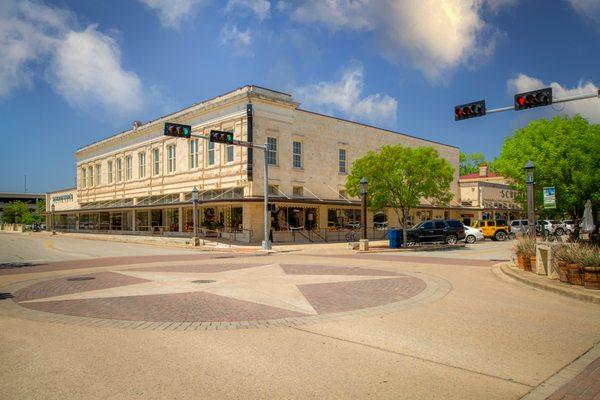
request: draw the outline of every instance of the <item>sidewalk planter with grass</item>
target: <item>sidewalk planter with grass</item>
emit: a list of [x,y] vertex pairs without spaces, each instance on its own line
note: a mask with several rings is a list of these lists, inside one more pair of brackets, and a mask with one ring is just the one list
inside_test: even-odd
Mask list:
[[535,239],[528,236],[522,236],[517,239],[514,246],[514,250],[516,254],[518,262],[520,268],[526,271],[532,271],[532,266],[531,262],[533,261],[535,266]]
[[579,254],[579,262],[583,272],[582,282],[585,288],[590,289],[600,290],[600,248],[592,245],[582,245]]

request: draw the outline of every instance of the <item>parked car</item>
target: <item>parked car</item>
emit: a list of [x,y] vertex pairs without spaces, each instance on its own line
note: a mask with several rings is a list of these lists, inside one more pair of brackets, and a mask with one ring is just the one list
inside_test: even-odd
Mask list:
[[407,241],[412,242],[420,243],[443,242],[449,244],[455,244],[460,240],[464,240],[466,236],[465,233],[465,228],[461,221],[451,219],[444,220],[430,220],[422,221],[414,227],[407,230]]
[[507,239],[510,235],[511,229],[506,220],[497,219],[499,220],[480,220],[476,221],[473,227],[481,230],[485,238],[489,238],[495,241],[503,241]]
[[561,226],[563,230],[563,233],[567,235],[571,235],[572,231],[573,233],[575,229],[575,221],[571,220],[563,220]]
[[484,240],[485,238],[481,230],[466,225],[464,226],[465,230],[465,242],[471,244],[472,244],[479,240]]
[[510,229],[511,233],[516,234],[524,234],[527,232],[528,224],[528,220],[526,219],[521,219],[519,220],[512,220],[510,223]]
[[561,222],[556,220],[543,220],[539,222],[539,232],[543,233],[545,235],[555,235],[553,234],[561,235],[564,233],[564,229],[562,229],[561,224]]

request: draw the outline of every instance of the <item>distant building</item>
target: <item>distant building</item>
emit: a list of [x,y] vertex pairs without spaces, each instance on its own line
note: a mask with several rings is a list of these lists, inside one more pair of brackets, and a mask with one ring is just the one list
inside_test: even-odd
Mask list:
[[0,219],[1,221],[4,212],[4,208],[9,204],[16,201],[20,201],[26,204],[31,211],[35,211],[37,201],[45,199],[45,194],[27,193],[0,193]]
[[474,208],[468,212],[461,214],[464,224],[470,224],[473,219],[513,219],[517,218],[522,214],[523,210],[520,205],[515,200],[516,192],[510,184],[510,180],[489,170],[487,165],[481,165],[478,172],[460,176],[459,178],[460,196],[462,206]]

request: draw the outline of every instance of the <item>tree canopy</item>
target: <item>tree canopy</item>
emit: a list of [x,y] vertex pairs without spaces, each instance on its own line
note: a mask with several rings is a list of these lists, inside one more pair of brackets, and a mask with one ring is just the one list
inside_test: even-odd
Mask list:
[[476,152],[468,154],[461,152],[459,158],[459,173],[461,176],[464,175],[477,172],[479,171],[479,165],[488,165],[491,171],[493,168],[487,160],[482,152]]
[[562,116],[548,120],[544,119],[533,121],[523,128],[519,129],[510,137],[505,140],[500,155],[494,162],[495,168],[500,174],[514,179],[516,190],[525,191],[523,167],[529,159],[535,164],[536,209],[541,210],[543,202],[542,187],[556,187],[557,212],[569,214],[574,218],[582,215],[585,200],[589,199],[597,206],[600,202],[600,125],[591,123],[579,116],[572,117]]
[[36,222],[41,222],[44,220],[45,204],[44,200],[36,202],[36,211],[32,213],[26,204],[20,201],[14,201],[5,206],[3,210],[2,222],[11,223],[32,224]]
[[450,185],[453,179],[454,169],[448,161],[440,157],[435,149],[428,147],[422,147],[412,148],[397,145],[382,147],[379,152],[370,151],[352,164],[350,174],[346,182],[346,188],[349,195],[357,197],[360,193],[360,181],[363,176],[368,180],[368,205],[374,212],[387,207],[393,208],[404,227],[410,208],[418,206],[421,198],[426,198],[438,205],[447,204],[453,196],[450,190]]

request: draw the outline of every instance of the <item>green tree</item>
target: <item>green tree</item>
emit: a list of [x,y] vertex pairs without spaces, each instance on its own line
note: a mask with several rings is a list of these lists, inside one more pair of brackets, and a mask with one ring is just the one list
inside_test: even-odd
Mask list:
[[534,161],[535,169],[535,187],[536,209],[540,210],[543,203],[542,188],[552,186],[556,188],[557,210],[560,214],[568,214],[574,219],[582,215],[585,201],[589,198],[596,207],[600,201],[600,125],[591,123],[579,116],[572,117],[562,116],[550,120],[542,119],[533,121],[523,128],[519,129],[510,137],[505,140],[500,155],[494,162],[497,171],[502,175],[513,178],[515,189],[525,192],[523,167],[528,160]]
[[26,204],[20,201],[14,201],[5,206],[3,210],[2,220],[6,223],[27,223],[31,218],[30,211]]
[[483,164],[489,165],[488,161],[486,160],[485,155],[481,152],[476,152],[468,154],[461,152],[459,156],[459,174],[464,175],[477,172],[479,171],[479,166]]
[[[438,205],[447,204],[451,199],[450,185],[453,179],[454,169],[448,161],[440,157],[435,149],[428,147],[411,148],[396,145],[382,147],[379,152],[370,151],[364,156],[353,163],[346,184],[347,193],[353,196],[360,196],[360,181],[363,176],[368,180],[368,205],[371,210],[378,211],[386,207],[393,208],[402,226],[405,228],[410,209],[419,205],[421,198],[426,198]],[[406,230],[404,230],[404,243],[406,243]]]

